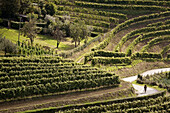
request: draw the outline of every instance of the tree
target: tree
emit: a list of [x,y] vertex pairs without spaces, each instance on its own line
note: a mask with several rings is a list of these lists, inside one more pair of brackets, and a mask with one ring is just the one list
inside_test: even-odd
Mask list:
[[19,13],[22,14],[26,14],[26,12],[30,9],[31,3],[31,1],[29,0],[20,0],[20,4],[21,6],[19,10]]
[[61,18],[63,23],[62,28],[63,31],[65,31],[65,34],[68,38],[70,35],[70,16],[63,16],[63,18]]
[[4,51],[6,56],[6,53],[15,53],[13,54],[17,53],[17,46],[14,44],[9,40],[4,37],[4,39],[2,35],[0,35],[0,51]]
[[2,0],[2,8],[1,6],[2,13],[2,17],[9,18],[10,18],[14,17],[16,13],[18,13],[19,10],[21,6],[20,4],[20,0]]
[[52,17],[55,13],[55,4],[51,2],[50,2],[46,4],[45,7],[45,8],[47,12],[48,15],[49,13]]
[[74,24],[73,22],[70,26],[70,35],[73,39],[73,40],[75,43],[75,48],[77,45],[77,41],[79,46],[81,41],[81,40],[85,40],[86,43],[89,35],[90,36],[92,29],[92,28],[84,24],[86,23],[82,20],[76,20]]
[[31,43],[31,46],[33,46],[34,39],[36,38],[38,31],[36,28],[36,19],[34,18],[35,19],[30,19],[30,21],[24,25],[22,29],[21,28],[21,33],[25,36],[30,39]]
[[53,37],[53,38],[57,40],[57,48],[58,48],[61,41],[64,37],[65,34],[64,29],[65,31],[64,27],[64,23],[58,18],[54,19],[56,20],[52,19],[52,17],[48,16],[48,19],[46,15],[46,19],[51,22],[49,26],[48,27],[49,31],[50,29],[51,34]]
[[71,38],[73,38],[74,43],[75,41],[75,47],[77,47],[77,42],[78,42],[80,37],[81,31],[80,27],[78,23],[71,23],[70,28],[70,34]]
[[[0,9],[0,17],[1,17],[2,13]],[[2,19],[0,18],[0,24],[2,21]]]
[[88,39],[88,35],[89,37],[91,35],[92,27],[85,25],[85,22],[84,21],[80,21],[79,23],[81,31],[79,43],[80,43],[81,40],[85,40],[85,44],[86,43]]
[[61,32],[63,31],[58,28],[56,28],[56,29],[53,33],[53,38],[57,40],[57,48],[58,48],[61,41],[64,36],[63,32]]
[[0,15],[4,18],[8,18],[9,19],[8,24],[9,29],[11,25],[11,18],[13,18],[19,11],[21,5],[20,4],[20,0],[2,0],[2,7],[1,5],[2,15]]

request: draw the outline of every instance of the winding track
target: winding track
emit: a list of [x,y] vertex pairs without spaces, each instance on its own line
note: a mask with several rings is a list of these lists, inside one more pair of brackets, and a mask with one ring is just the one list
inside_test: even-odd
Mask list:
[[[159,92],[159,91],[153,88],[149,88],[148,86],[146,93],[144,93],[144,86],[133,84],[132,84],[136,91],[136,94],[139,96],[141,96],[153,94]],[[170,68],[163,68],[161,69],[155,69],[147,71],[141,74],[143,76],[150,75],[154,75],[152,74],[163,72],[170,71]],[[128,82],[132,82],[136,80],[137,78],[137,74],[136,76],[126,77],[128,78],[126,78],[121,79]]]

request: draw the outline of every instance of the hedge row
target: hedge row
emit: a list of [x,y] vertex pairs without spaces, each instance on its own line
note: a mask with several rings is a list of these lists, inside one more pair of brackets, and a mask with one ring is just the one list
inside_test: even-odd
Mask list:
[[[6,62],[1,62],[0,65],[0,67],[4,66],[5,67],[14,67],[21,66],[19,67],[33,66],[43,66],[41,67],[46,66],[67,66],[65,67],[70,66],[80,66],[85,67],[89,67],[91,66],[84,65],[77,63],[71,62],[67,62],[63,63],[65,62],[53,63],[44,63],[46,62],[42,63],[38,62],[40,63],[35,62],[37,63],[33,62],[23,62],[25,63],[19,62],[13,62],[9,63],[11,62],[5,63]],[[63,58],[62,60],[64,60]]]
[[148,1],[144,0],[76,0],[79,1],[94,2],[99,3],[114,4],[130,5],[134,4],[135,5],[151,5],[166,6],[170,6],[170,2],[168,1],[160,1],[146,0]]
[[31,57],[1,57],[0,59],[0,63],[24,63],[22,62],[27,63],[31,63],[29,62],[34,63],[61,63],[59,62],[63,63],[70,62],[68,63],[73,63],[73,60],[65,59],[60,58],[62,57],[54,56],[35,56],[37,57],[33,56],[29,56]]
[[103,27],[91,26],[93,28],[93,32],[98,32],[103,33],[108,32],[109,29]]
[[160,36],[166,35],[170,35],[170,30],[161,30],[159,31],[151,32],[144,34],[140,35],[134,40],[133,41],[128,47],[127,51],[126,52],[128,56],[131,55],[132,52],[135,46],[136,45],[140,42],[147,39]]
[[170,10],[168,7],[164,7],[151,5],[152,6],[148,5],[127,5],[113,4],[107,4],[99,3],[89,2],[75,1],[75,4],[79,6],[85,7],[96,8],[111,9],[122,9],[120,10],[124,9],[128,10],[126,9],[133,10],[152,10],[161,11],[165,11]]
[[[90,25],[99,27],[110,28],[111,24],[111,23],[103,21],[96,20],[84,18],[81,19],[84,20],[84,21],[86,25]],[[78,22],[76,21],[79,20],[79,17],[75,16],[77,17],[72,17],[73,20],[74,18],[74,22]],[[60,12],[56,12],[60,15],[61,15]]]
[[138,53],[134,53],[131,57],[133,59],[140,59],[151,58],[162,59],[162,55],[161,54],[153,53],[141,52],[143,53],[136,52]]
[[[169,101],[169,97],[161,97],[165,95],[165,91],[164,91],[162,92],[161,92],[151,95],[139,97],[134,97],[121,99],[111,100],[100,102],[99,102],[84,104],[70,105],[62,107],[53,107],[41,109],[31,110],[25,112],[28,113],[34,112],[38,113],[55,112],[64,112],[66,110],[72,110],[76,109],[78,113],[78,109],[86,110],[90,110],[90,108],[94,111],[96,110],[91,108],[95,108],[99,110],[100,110],[100,105],[101,107],[101,111],[98,112],[102,112],[102,110],[105,110],[106,113],[106,110],[110,108],[111,109],[117,109],[121,110],[120,107],[122,107],[122,109],[127,108],[129,108],[137,106],[142,106],[146,105],[143,103],[151,104],[151,102],[155,103],[159,102],[160,104],[161,100],[163,102]],[[102,107],[106,106],[105,107],[105,108]],[[91,111],[86,111],[89,112]],[[116,111],[119,112],[121,111]],[[82,110],[81,112],[83,112]]]
[[[104,21],[108,22],[117,23],[119,22],[119,19],[112,17],[107,17],[98,15],[90,14],[81,13],[66,11],[60,11],[62,12],[61,14],[67,14],[73,17],[85,18],[90,19]],[[60,14],[60,12],[59,10],[58,12],[57,10],[56,14]]]
[[[49,77],[47,74],[49,73],[41,74],[39,75],[38,78],[35,76],[37,74],[34,74],[34,76],[30,76],[33,78],[28,78],[28,75],[26,80],[24,80],[25,76],[23,78],[19,78],[22,80],[18,80],[10,81],[10,80],[3,82],[2,80],[0,83],[0,89],[5,88],[5,89],[7,88],[11,88],[20,87],[24,85],[25,86],[35,85],[42,84],[52,83],[65,82],[69,81],[82,80],[89,80],[98,79],[104,77],[111,77],[114,75],[105,72],[101,73],[96,73],[90,74],[92,73],[86,74],[80,74],[75,76],[73,73],[68,73],[68,75],[66,76],[62,75],[64,74],[60,72],[58,73],[56,73],[51,75],[51,72]],[[42,75],[46,75],[48,76],[43,76],[42,78]],[[9,77],[9,79],[12,78],[14,77]]]
[[84,70],[81,69],[81,71],[77,69],[76,70],[70,69],[60,69],[56,70],[50,69],[45,69],[35,70],[31,72],[30,71],[32,70],[18,71],[10,71],[10,73],[5,72],[1,72],[0,75],[0,80],[4,80],[8,81],[15,80],[13,81],[17,80],[21,80],[23,79],[28,80],[32,78],[34,79],[36,78],[49,77],[53,77],[53,75],[54,75],[58,76],[55,74],[58,74],[60,76],[69,75],[67,76],[73,75],[74,72],[74,76],[84,75],[91,74],[96,74],[105,73],[105,71],[98,71],[97,69],[91,68],[92,69],[88,68],[83,68]]
[[119,42],[115,48],[115,51],[120,51],[121,48],[124,43],[128,40],[143,33],[151,32],[156,31],[170,29],[170,25],[161,25],[163,26],[155,27],[156,26],[150,27],[146,27],[139,29],[134,30],[122,37],[122,38]]
[[[29,75],[27,74],[19,75],[15,75],[11,76],[4,72],[5,73],[1,72],[0,76],[1,74],[0,79],[2,81],[12,81],[25,80],[38,79],[52,77],[57,77],[61,76],[62,77],[73,76],[73,71],[67,72],[67,70],[61,70],[64,72],[59,71],[53,72],[44,73],[46,72],[40,74],[38,73]],[[95,76],[103,74],[102,76],[105,76],[105,73],[107,72],[103,71],[96,70],[92,70],[88,69],[90,70],[80,71],[74,71],[74,76],[80,76],[89,77],[87,76],[84,75],[88,75],[92,76],[90,75],[97,75]],[[107,76],[109,76],[109,73],[107,73]],[[113,74],[111,75],[110,73],[111,77]],[[64,76],[65,75],[67,76]]]
[[92,66],[93,66],[97,64],[101,64],[106,65],[110,64],[113,65],[111,64],[115,65],[113,64],[118,65],[127,65],[131,64],[131,59],[127,57],[117,58],[102,57],[101,57],[94,57],[91,62]]
[[69,1],[70,0],[50,0],[50,1],[55,3],[57,5],[74,5],[74,3]]
[[143,47],[141,50],[141,52],[145,52],[151,47],[156,44],[163,42],[166,42],[164,41],[168,42],[169,41],[170,43],[170,36],[164,36],[166,37],[161,37],[155,38],[150,41],[144,46]]
[[166,25],[170,24],[170,20],[165,20],[167,21],[154,23],[152,24],[148,24],[147,27],[151,27],[156,26]]
[[130,19],[116,26],[112,31],[107,33],[105,37],[108,37],[98,45],[96,47],[92,48],[93,52],[95,50],[104,49],[110,42],[110,41],[114,36],[117,32],[130,25],[133,24],[145,21],[149,21],[148,20],[157,18],[169,16],[170,15],[170,11],[165,11],[167,12],[164,12],[152,14],[141,16]]
[[66,65],[62,66],[58,65],[60,66],[55,65],[47,66],[49,65],[44,65],[44,67],[40,66],[32,65],[22,66],[22,67],[18,65],[14,66],[10,66],[9,68],[9,66],[5,66],[2,64],[1,66],[0,64],[1,68],[0,70],[2,71],[6,71],[5,72],[9,73],[13,71],[15,72],[18,71],[23,71],[23,72],[28,70],[32,70],[36,71],[37,70],[42,70],[40,71],[44,70],[49,69],[49,71],[55,71],[57,72],[65,70],[63,69],[67,70],[70,69],[70,72],[79,71],[77,72],[84,70],[89,69],[89,66],[75,65],[76,66],[72,65]]
[[168,54],[167,56],[168,60],[170,58],[170,54]]
[[122,19],[127,19],[127,15],[120,13],[116,13],[110,12],[99,10],[95,10],[84,8],[80,7],[82,8],[77,7],[65,6],[56,6],[57,10],[62,11],[69,11],[82,13],[91,14],[104,16],[117,18]]
[[125,57],[125,53],[121,53],[109,51],[105,51],[99,50],[101,51],[96,51],[91,53],[87,55],[85,55],[85,59],[84,61],[85,65],[87,62],[92,60],[94,56],[95,58],[96,56],[105,57]]
[[90,19],[83,18],[83,19],[85,22],[85,24],[90,25],[97,26],[101,27],[110,28],[111,25],[112,24],[104,21],[101,21]]
[[[166,112],[170,111],[168,109],[169,107],[168,106],[170,103],[170,102],[165,99],[165,101],[161,96],[159,99],[159,96],[157,100],[156,98],[154,102],[154,99],[143,101],[130,102],[117,104],[107,105],[96,106],[84,108],[77,108],[69,110],[66,110],[63,112],[68,113],[84,113],[93,112],[97,113],[102,112],[108,112],[115,113],[124,112],[122,113],[129,112],[127,113],[134,112],[162,112],[162,111]],[[60,110],[59,112],[61,112]]]
[[[11,71],[13,70],[9,71],[9,73],[4,72],[6,73],[4,74],[9,76],[22,75],[33,74],[37,74],[40,73],[38,74],[45,73],[51,73],[68,71],[70,73],[81,73],[83,70],[83,72],[87,70],[97,70],[94,68],[76,68],[72,69],[74,68],[59,69],[55,68],[57,69],[51,68],[53,69],[44,68],[40,69],[36,69],[38,70],[34,69],[35,70],[30,69],[19,71]],[[2,76],[4,75],[3,73]]]
[[[110,20],[109,22],[105,21],[100,21],[101,19],[100,18],[97,20],[93,19],[91,15],[90,17],[91,19],[86,18],[88,17],[82,18],[81,17],[82,21],[83,19],[86,25],[90,25],[98,27],[110,28],[111,26]],[[55,13],[58,15],[71,15],[72,17],[75,21],[76,23],[77,19],[81,18],[78,16],[79,15],[73,14],[73,15],[69,12],[63,11],[59,11]],[[118,19],[115,19],[116,24],[115,22],[116,25],[118,23]]]

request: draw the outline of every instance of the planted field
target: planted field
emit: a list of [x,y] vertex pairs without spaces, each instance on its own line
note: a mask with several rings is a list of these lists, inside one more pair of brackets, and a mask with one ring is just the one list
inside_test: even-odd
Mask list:
[[[19,1],[3,1],[1,5],[3,10],[0,13],[0,64],[0,112],[9,112],[13,111],[17,112],[29,110],[34,110],[29,112],[58,112],[75,113],[104,112],[170,112],[169,104],[170,100],[169,93],[163,92],[156,90],[157,94],[149,95],[147,92],[145,97],[137,97],[125,98],[128,96],[138,96],[131,83],[123,82],[121,78],[132,76],[154,68],[158,68],[169,67],[170,57],[170,0],[35,0],[29,1],[21,0]],[[169,72],[139,78],[136,82],[152,85],[156,85],[169,91]],[[13,48],[9,45],[12,40],[17,51],[11,52]],[[124,99],[111,100],[120,97]],[[18,36],[20,36],[20,41],[18,42]],[[20,105],[26,101],[25,105]],[[138,86],[142,89],[144,86]],[[23,35],[17,35],[21,33]],[[16,103],[16,105],[11,104]]]
[[12,57],[10,58],[1,58],[0,61],[1,72],[0,75],[0,100],[2,101],[8,99],[25,98],[29,96],[31,96],[49,94],[64,92],[69,91],[86,90],[89,88],[93,88],[105,86],[115,85],[115,86],[119,85],[120,81],[119,82],[119,77],[114,74],[113,74],[98,70],[98,69],[83,65],[74,63],[70,60],[66,60],[62,59],[59,57],[32,57],[28,58],[22,57]]

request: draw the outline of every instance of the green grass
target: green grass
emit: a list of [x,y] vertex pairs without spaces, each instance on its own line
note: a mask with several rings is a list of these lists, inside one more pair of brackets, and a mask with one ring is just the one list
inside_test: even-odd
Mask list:
[[[48,46],[52,48],[55,48],[56,46],[57,41],[50,36],[46,35],[37,35],[37,36],[34,41],[34,44],[38,43],[39,44],[44,46]],[[5,27],[0,27],[0,34],[3,34],[3,36],[6,36],[4,37],[10,40],[14,43],[16,43],[18,40],[18,36],[19,32],[18,30],[3,28]],[[69,50],[74,48],[74,43],[71,43],[71,39],[69,38],[67,38],[67,41],[61,42],[59,46],[59,50],[63,51],[64,50]],[[20,36],[20,40],[21,42],[24,41],[28,40],[30,39],[23,36]]]

